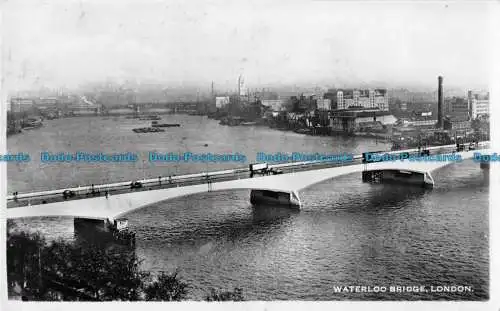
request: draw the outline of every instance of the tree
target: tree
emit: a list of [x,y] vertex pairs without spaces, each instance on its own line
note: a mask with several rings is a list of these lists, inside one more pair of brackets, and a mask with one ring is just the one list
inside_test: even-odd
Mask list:
[[244,300],[243,293],[242,289],[240,288],[235,287],[233,291],[216,291],[216,290],[212,288],[210,294],[206,296],[205,300],[208,301],[242,301]]
[[[60,239],[47,243],[39,233],[18,232],[13,223],[8,223],[7,246],[7,264],[9,293],[14,294],[22,294],[23,300],[88,301],[106,301],[115,300],[130,301],[139,300],[168,301],[180,301],[187,298],[189,285],[178,278],[178,273],[168,274],[163,272],[151,282],[151,276],[149,272],[140,271],[139,267],[141,262],[137,256],[134,247],[99,244],[84,241],[70,242]],[[236,288],[232,291],[217,291],[212,289],[210,294],[206,296],[206,301],[243,301],[242,289]]]
[[155,281],[145,287],[144,291],[146,296],[146,300],[159,301],[180,301],[186,298],[187,292],[188,284],[183,282],[178,279],[178,273],[168,274],[162,271]]
[[60,240],[52,243],[47,249],[45,254],[47,261],[45,274],[49,285],[58,286],[64,300],[95,300],[100,301],[119,300],[132,301],[141,299],[142,280],[149,274],[139,270],[140,262],[134,251],[127,251],[123,249],[118,249],[99,247],[88,243],[72,244]]
[[20,287],[23,295],[29,300],[83,300],[92,301],[121,300],[141,300],[143,281],[150,274],[139,270],[140,262],[134,251],[94,245],[89,243],[72,243],[62,240],[53,241],[49,246],[39,234],[15,232],[8,236],[7,248],[8,276],[10,289]]
[[28,299],[35,300],[43,299],[46,292],[43,287],[41,272],[41,256],[42,250],[45,244],[45,240],[39,234],[35,234],[23,232],[8,235],[7,240],[7,274],[9,289],[14,292],[18,287],[20,290],[20,294]]

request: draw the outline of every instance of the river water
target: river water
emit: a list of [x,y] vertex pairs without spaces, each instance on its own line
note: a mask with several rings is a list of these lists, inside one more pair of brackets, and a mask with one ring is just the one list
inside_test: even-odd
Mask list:
[[[396,185],[379,185],[362,183],[359,174],[346,175],[311,187],[300,192],[303,205],[300,211],[268,206],[252,207],[249,202],[249,191],[229,191],[200,194],[159,203],[128,214],[129,223],[137,236],[137,253],[143,259],[142,268],[153,272],[178,270],[182,278],[190,283],[190,299],[202,299],[211,287],[221,289],[242,288],[246,299],[255,300],[334,300],[399,299],[422,300],[435,299],[488,300],[489,274],[489,229],[488,225],[489,175],[470,160],[443,168],[432,174],[437,186],[431,191]],[[78,118],[47,121],[44,128],[8,137],[8,151],[31,153],[33,161],[23,164],[8,163],[8,190],[21,192],[59,188],[70,186],[188,173],[247,165],[235,163],[215,164],[152,164],[147,161],[147,152],[237,152],[245,154],[252,163],[257,152],[312,152],[329,153],[374,151],[388,149],[388,145],[372,140],[358,138],[316,137],[258,127],[225,127],[203,116],[165,116],[161,122],[181,123],[182,127],[169,129],[164,133],[138,134],[132,132],[131,128],[145,126],[148,122],[130,119]],[[144,156],[145,162],[96,165],[68,163],[60,165],[40,164],[39,151],[136,152]],[[425,292],[421,293],[336,293],[335,286],[393,286],[470,286],[473,291],[462,293]],[[22,228],[41,231],[49,238],[62,237],[71,238],[73,234],[72,219],[56,217],[15,221]]]

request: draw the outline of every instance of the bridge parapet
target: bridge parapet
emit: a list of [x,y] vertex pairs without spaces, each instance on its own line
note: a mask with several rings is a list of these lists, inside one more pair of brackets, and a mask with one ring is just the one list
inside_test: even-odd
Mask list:
[[[95,197],[23,207],[7,208],[7,218],[37,217],[44,216],[65,216],[96,219],[113,219],[139,208],[162,201],[203,192],[229,190],[235,189],[266,190],[277,192],[285,192],[291,194],[297,194],[296,199],[300,202],[297,192],[314,184],[343,175],[359,172],[367,169],[372,170],[404,170],[428,174],[427,179],[432,180],[431,172],[440,167],[450,164],[452,162],[413,162],[407,160],[403,161],[380,162],[367,164],[355,164],[277,175],[220,181],[209,184],[199,184],[146,191],[128,192],[107,197]],[[474,153],[479,151],[484,153],[489,152],[489,148],[482,150],[473,150],[459,153],[463,159],[472,158]],[[211,171],[210,173],[191,174],[191,176],[218,176]],[[94,187],[101,189],[104,185],[99,185]],[[55,190],[56,193],[63,190]],[[125,181],[124,186],[129,184]],[[235,170],[228,170],[229,173]],[[156,181],[159,179],[151,179]]]

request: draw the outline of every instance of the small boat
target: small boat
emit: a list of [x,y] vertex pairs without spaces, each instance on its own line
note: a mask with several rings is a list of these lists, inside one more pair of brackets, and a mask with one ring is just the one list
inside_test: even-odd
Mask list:
[[161,120],[161,117],[156,115],[151,115],[149,116],[143,116],[138,119],[142,120]]
[[22,129],[27,130],[38,128],[43,126],[42,120],[38,119],[29,118],[27,121],[26,120],[22,126]]
[[176,124],[162,123],[163,124],[156,123],[152,123],[152,125],[150,126],[158,128],[161,127],[180,127],[180,124]]
[[21,129],[25,130],[29,130],[34,129],[41,127],[42,126],[26,126]]
[[165,132],[165,130],[160,128],[146,127],[144,128],[135,128],[132,130],[136,133],[142,133],[159,132]]
[[257,124],[257,122],[243,122],[239,124],[242,126],[252,126]]
[[311,134],[312,132],[312,130],[307,128],[302,128],[294,130],[295,133],[302,134]]

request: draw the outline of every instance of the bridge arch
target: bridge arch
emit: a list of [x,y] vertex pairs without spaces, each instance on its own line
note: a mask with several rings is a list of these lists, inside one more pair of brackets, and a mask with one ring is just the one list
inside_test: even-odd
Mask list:
[[[252,187],[245,186],[239,187],[240,186],[230,187],[219,187],[212,189],[207,192],[208,188],[207,184],[204,184],[204,189],[193,189],[193,191],[188,192],[178,195],[168,197],[163,199],[159,198],[158,200],[153,201],[142,204],[138,204],[130,207],[125,210],[120,211],[113,215],[113,218],[119,218],[124,216],[135,211],[155,205],[161,203],[188,197],[194,195],[212,193],[218,193],[230,191],[235,190],[250,190],[250,197],[252,197],[252,191],[264,191],[276,193],[282,193],[286,192],[296,197],[296,198],[300,203],[300,198],[298,197],[298,193],[293,191],[287,191],[283,189],[266,187],[258,187],[260,186]],[[175,189],[174,187],[169,189]],[[161,190],[155,190],[158,191],[163,191]]]

